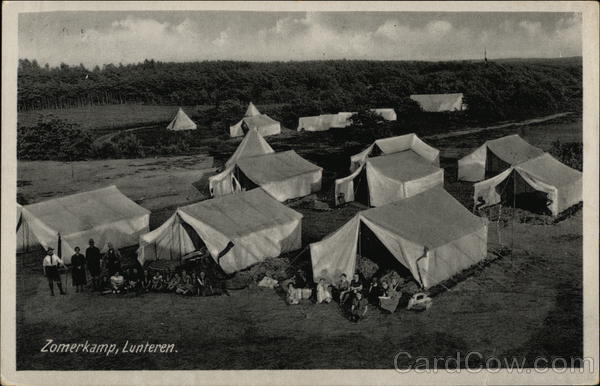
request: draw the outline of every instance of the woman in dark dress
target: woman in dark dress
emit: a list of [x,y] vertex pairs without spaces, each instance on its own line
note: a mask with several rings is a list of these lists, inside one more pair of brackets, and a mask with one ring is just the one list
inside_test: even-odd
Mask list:
[[75,254],[71,257],[73,285],[76,287],[76,292],[83,292],[83,287],[87,284],[86,273],[86,259],[84,255],[80,253],[80,248],[75,246]]

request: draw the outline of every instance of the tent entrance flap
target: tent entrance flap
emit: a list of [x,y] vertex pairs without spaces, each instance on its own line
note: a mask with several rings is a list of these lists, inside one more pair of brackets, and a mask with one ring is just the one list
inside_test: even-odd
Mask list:
[[490,149],[486,149],[487,153],[485,163],[485,179],[488,179],[497,175],[503,171],[511,167],[511,165],[504,161],[494,154]]
[[527,183],[519,173],[513,171],[504,181],[495,188],[497,193],[501,196],[502,205],[508,207],[513,207],[529,211],[535,214],[550,215],[549,204],[550,206],[548,193],[536,189]]
[[186,222],[180,219],[181,225],[190,239],[196,251],[200,250],[206,247],[205,243],[204,242],[200,237],[193,227]]
[[376,266],[376,270],[369,272],[362,272],[369,281],[374,275],[379,278],[392,271],[394,271],[404,278],[411,279],[413,278],[411,271],[399,261],[368,226],[361,221],[359,231],[358,246],[357,253],[359,257],[366,258]]

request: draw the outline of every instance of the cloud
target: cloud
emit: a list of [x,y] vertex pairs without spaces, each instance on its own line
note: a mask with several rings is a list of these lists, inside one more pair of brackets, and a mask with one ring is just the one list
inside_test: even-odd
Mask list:
[[348,20],[340,21],[336,16],[308,12],[254,20],[252,14],[208,24],[191,15],[177,21],[131,16],[117,19],[103,25],[68,33],[54,31],[45,24],[37,28],[38,33],[28,37],[29,30],[22,33],[29,38],[20,39],[20,57],[32,58],[55,65],[61,62],[76,64],[130,63],[151,59],[166,61],[214,60],[223,59],[265,61],[274,60],[349,59],[408,60],[443,60],[481,58],[485,47],[490,58],[505,57],[554,57],[560,55],[581,55],[581,15],[571,14],[543,23],[538,19],[521,16],[504,18],[482,26],[467,22],[458,22],[439,16],[420,23],[405,17],[376,18],[370,23],[361,23],[361,14],[348,16]]

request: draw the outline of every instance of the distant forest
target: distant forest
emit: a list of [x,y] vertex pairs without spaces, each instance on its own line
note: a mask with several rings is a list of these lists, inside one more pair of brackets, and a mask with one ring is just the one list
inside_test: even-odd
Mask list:
[[580,111],[582,99],[582,73],[581,58],[485,62],[455,61],[451,62],[347,61],[270,62],[266,63],[229,61],[176,63],[147,60],[139,64],[117,65],[110,64],[91,69],[63,64],[57,67],[41,66],[34,60],[19,60],[18,77],[18,110],[27,110],[121,103],[136,103],[170,105],[209,105],[218,107],[223,104],[254,102],[258,104],[284,104],[293,109],[296,116],[339,111],[357,111],[366,107],[393,107],[400,113],[414,108],[414,103],[408,98],[410,94],[462,92],[469,107],[469,116],[486,120],[524,117],[563,111]]

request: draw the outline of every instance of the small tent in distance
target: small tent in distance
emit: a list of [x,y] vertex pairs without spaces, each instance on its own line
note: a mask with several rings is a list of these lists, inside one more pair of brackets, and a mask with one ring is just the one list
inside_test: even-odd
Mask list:
[[350,126],[352,123],[352,116],[356,113],[352,112],[340,112],[336,114],[324,114],[316,116],[300,117],[298,123],[297,131],[326,131],[332,128],[344,128]]
[[232,126],[230,126],[230,137],[239,137],[252,130],[256,130],[263,136],[276,135],[281,133],[281,127],[279,122],[265,114],[261,114],[254,104],[250,102],[245,114],[243,118],[239,122]]
[[548,212],[553,216],[557,216],[561,212],[582,201],[582,173],[563,164],[546,152],[539,156],[518,164],[493,177],[474,184],[474,201],[478,209],[499,203],[503,200],[518,207],[543,213]]
[[533,146],[521,138],[518,134],[515,134],[488,141],[471,153],[462,158],[458,162],[458,180],[474,182],[497,175],[511,167],[537,157],[543,154],[543,150]]
[[467,106],[463,102],[463,93],[450,93],[448,94],[418,94],[410,95],[410,98],[418,103],[423,111],[428,112],[449,112],[466,110]]
[[276,201],[260,188],[232,195],[211,199],[179,208],[169,219],[158,228],[139,237],[138,261],[143,265],[146,261],[161,260],[179,260],[182,256],[198,250],[205,246],[214,260],[228,275],[257,263],[269,257],[276,257],[283,253],[299,249],[301,245],[301,214]]
[[254,188],[258,186],[262,187],[266,192],[279,201],[305,196],[321,189],[322,169],[301,157],[292,150],[276,153],[257,130],[250,130],[246,135],[232,156],[226,163],[223,171],[209,178],[209,187],[211,195],[216,197]]
[[350,176],[335,180],[335,204],[338,205],[358,199],[372,206],[381,206],[394,201],[406,198],[438,185],[443,185],[444,173],[443,169],[439,168],[439,151],[424,142],[412,132],[411,134],[377,140],[362,152],[351,157]]
[[150,211],[138,205],[123,194],[114,185],[105,188],[74,194],[21,207],[21,218],[18,222],[20,226],[17,230],[17,239],[21,244],[18,248],[22,250],[27,250],[37,245],[47,248],[51,246],[57,248],[59,235],[61,240],[62,255],[66,263],[70,263],[70,259],[76,246],[83,248],[87,245],[90,238],[94,239],[97,247],[102,248],[110,241],[117,249],[137,244],[140,235],[148,232]]
[[197,126],[189,117],[183,110],[182,108],[179,108],[175,116],[172,120],[167,127],[167,130],[176,131],[192,130],[196,130]]
[[370,248],[361,240],[361,227],[368,228],[397,261],[410,271],[416,282],[425,288],[429,288],[445,280],[484,259],[487,254],[487,221],[472,214],[441,187],[436,187],[408,198],[379,207],[362,211],[336,231],[318,242],[310,244],[311,257],[314,281],[324,278],[331,283],[336,283],[343,272],[350,278],[357,267],[357,255],[364,255],[362,250]]
[[379,115],[383,120],[388,121],[396,121],[397,119],[397,115],[394,109],[390,108],[377,108],[373,109],[370,109],[370,111],[377,115]]

